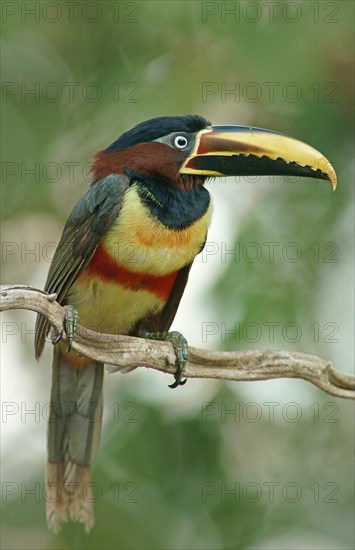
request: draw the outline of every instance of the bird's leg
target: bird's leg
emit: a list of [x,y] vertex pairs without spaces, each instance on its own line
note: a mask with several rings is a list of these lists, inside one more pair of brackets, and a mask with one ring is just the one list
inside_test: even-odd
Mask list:
[[76,329],[78,318],[78,311],[71,305],[67,305],[63,321],[63,328],[61,332],[51,341],[53,345],[57,344],[62,338],[65,331],[67,338],[67,350],[68,354],[71,351],[73,339]]
[[144,337],[155,340],[168,341],[172,343],[176,355],[177,363],[177,369],[174,375],[175,382],[168,386],[173,389],[186,383],[186,379],[182,380],[183,370],[185,366],[187,360],[188,354],[188,343],[185,337],[181,333],[176,331],[170,332],[158,332],[150,333],[148,332],[144,334]]

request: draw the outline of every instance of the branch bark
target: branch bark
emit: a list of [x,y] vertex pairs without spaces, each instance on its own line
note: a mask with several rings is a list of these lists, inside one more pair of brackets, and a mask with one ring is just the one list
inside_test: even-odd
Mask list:
[[[355,377],[339,372],[327,361],[317,356],[304,353],[278,350],[259,350],[232,352],[216,352],[189,347],[188,360],[183,373],[188,378],[209,378],[240,381],[256,381],[280,378],[297,378],[306,380],[331,395],[349,399],[355,399]],[[73,347],[77,352],[96,360],[110,365],[109,371],[114,372],[124,369],[144,366],[171,374],[175,372],[175,354],[170,343],[150,340],[128,336],[101,334],[78,325],[74,340]],[[34,311],[43,315],[47,318],[57,334],[62,330],[65,308],[56,302],[56,295],[49,295],[42,291],[28,286],[12,285],[0,287],[0,311],[15,309],[25,309]]]

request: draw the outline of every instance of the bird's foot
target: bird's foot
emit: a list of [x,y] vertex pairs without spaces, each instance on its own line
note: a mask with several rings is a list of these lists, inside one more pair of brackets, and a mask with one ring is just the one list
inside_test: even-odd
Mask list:
[[181,333],[176,331],[168,332],[147,333],[143,336],[149,339],[167,341],[171,342],[173,346],[176,355],[177,363],[177,369],[174,375],[175,382],[168,386],[173,389],[186,383],[186,379],[182,380],[183,372],[187,359],[188,355],[188,343],[185,337]]
[[78,318],[78,313],[76,309],[71,305],[67,305],[63,321],[63,328],[59,334],[51,341],[53,345],[57,344],[62,338],[65,331],[67,339],[67,350],[68,354],[71,351],[73,339],[76,329]]

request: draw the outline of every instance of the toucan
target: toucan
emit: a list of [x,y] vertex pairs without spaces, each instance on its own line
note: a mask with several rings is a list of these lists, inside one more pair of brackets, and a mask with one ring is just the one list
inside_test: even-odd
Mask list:
[[[325,179],[336,187],[336,174],[330,162],[314,148],[300,141],[276,132],[259,128],[231,125],[213,125],[200,115],[158,117],[141,123],[121,135],[109,146],[94,156],[91,170],[92,182],[69,216],[53,258],[45,287],[46,293],[55,293],[60,304],[67,306],[64,327],[67,334],[67,347],[58,335],[55,339],[47,442],[48,450],[46,500],[48,526],[56,533],[66,521],[79,521],[88,532],[95,522],[90,494],[90,467],[96,455],[101,431],[103,365],[74,351],[71,347],[76,322],[100,333],[129,335],[167,340],[173,344],[177,357],[174,387],[184,384],[183,369],[187,356],[187,342],[180,333],[169,331],[184,291],[193,261],[203,249],[212,213],[211,197],[204,185],[208,179],[236,175],[287,175]],[[50,330],[49,322],[40,314],[36,321],[35,354],[39,358]]]

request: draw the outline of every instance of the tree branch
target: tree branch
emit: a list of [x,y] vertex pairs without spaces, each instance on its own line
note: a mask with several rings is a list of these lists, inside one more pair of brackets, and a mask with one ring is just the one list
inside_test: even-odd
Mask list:
[[[336,371],[330,363],[319,357],[299,352],[272,350],[261,350],[230,352],[215,352],[189,347],[188,360],[183,373],[188,378],[209,378],[240,381],[255,381],[282,378],[298,378],[306,380],[333,396],[351,399],[355,399],[355,377]],[[76,351],[95,360],[108,364],[110,372],[142,366],[173,374],[175,370],[175,354],[170,343],[127,336],[102,334],[94,332],[78,325],[73,345]],[[0,287],[0,311],[12,309],[25,309],[34,311],[46,317],[58,335],[62,329],[65,308],[56,302],[56,295],[49,295],[42,291],[28,286],[14,285]]]

